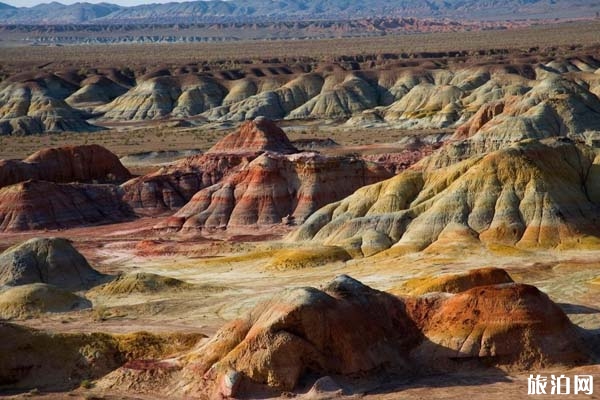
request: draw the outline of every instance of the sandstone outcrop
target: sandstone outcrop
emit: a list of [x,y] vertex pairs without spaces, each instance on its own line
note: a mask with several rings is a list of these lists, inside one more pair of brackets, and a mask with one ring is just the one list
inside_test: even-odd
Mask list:
[[[258,305],[246,315],[227,324],[210,339],[176,360],[170,360],[175,374],[162,368],[154,372],[161,375],[163,391],[172,395],[201,396],[212,398],[252,396],[257,393],[276,395],[282,391],[293,391],[301,380],[314,380],[327,376],[334,380],[343,379],[347,388],[351,388],[353,380],[386,382],[429,373],[456,371],[468,365],[469,370],[490,368],[528,370],[556,365],[572,365],[588,361],[580,337],[564,312],[545,295],[533,286],[512,283],[478,287],[456,294],[441,294],[403,298],[375,290],[347,276],[339,276],[319,290],[311,287],[288,289]],[[107,377],[104,384],[124,385],[137,374],[126,366]]]
[[407,314],[402,302],[394,296],[374,290],[346,276],[340,276],[320,290],[309,287],[286,290],[269,301],[259,305],[246,316],[225,326],[208,342],[191,353],[178,387],[186,393],[209,392],[216,396],[231,382],[229,395],[237,397],[242,394],[237,390],[245,380],[283,391],[293,390],[301,377],[308,372],[320,375],[341,375],[355,378],[368,376],[372,378],[383,370],[389,373],[408,374],[412,367],[410,363],[410,351],[421,342],[422,336],[417,327]]
[[[127,76],[116,70],[63,71],[35,74],[28,73],[13,75],[0,84],[0,133],[38,133],[49,131],[100,129],[86,122],[92,118],[99,124],[166,119],[221,122],[250,120],[262,116],[273,119],[347,119],[349,125],[371,126],[376,125],[406,129],[423,129],[458,128],[457,138],[476,136],[480,130],[486,135],[504,140],[509,136],[516,139],[571,135],[588,136],[590,132],[598,132],[598,95],[600,91],[595,55],[574,53],[563,57],[533,53],[527,58],[515,51],[508,50],[502,59],[475,60],[469,53],[410,54],[390,54],[371,60],[366,56],[347,57],[335,61],[286,64],[281,63],[244,65],[228,70],[205,65],[197,66],[163,67],[136,77],[130,70]],[[461,55],[461,63],[453,65],[451,58]]]
[[213,79],[197,75],[187,74],[176,76],[167,74],[140,80],[137,85],[111,102],[97,109],[98,113],[103,111],[105,120],[141,120],[162,118],[169,115],[175,117],[187,117],[196,115],[221,104],[226,93],[224,88]]
[[441,169],[412,168],[386,181],[360,189],[345,199],[328,205],[311,215],[299,229],[291,235],[291,240],[314,240],[322,244],[339,245],[363,255],[371,255],[393,246],[398,251],[420,251],[435,243],[496,244],[536,247],[574,246],[583,241],[600,237],[599,205],[596,158],[591,148],[567,140],[525,141],[484,156],[476,156]]
[[321,206],[345,197],[359,187],[391,177],[392,173],[381,165],[352,157],[324,157],[314,153],[301,153],[290,155],[284,155],[273,153],[264,153],[240,169],[231,173],[218,183],[201,190],[182,208],[160,228],[191,230],[207,228],[232,227],[279,224],[286,218],[295,223],[300,223]]
[[372,108],[378,105],[377,92],[373,84],[360,77],[353,74],[349,74],[344,77],[343,81],[338,83],[339,78],[334,75],[326,78],[324,85],[320,93],[292,111],[288,117],[293,119],[300,118],[333,118],[348,117],[363,110]]
[[0,189],[0,231],[16,231],[46,229],[59,229],[96,224],[104,224],[132,219],[134,215],[130,207],[122,199],[123,195],[122,191],[118,186],[110,185],[86,184],[73,183],[69,184],[28,180]]
[[85,79],[80,83],[81,87],[71,95],[65,99],[65,102],[73,107],[82,108],[90,108],[92,111],[94,107],[105,104],[111,101],[127,92],[128,86],[123,85],[110,79],[105,76],[99,75],[95,75]]
[[257,117],[253,121],[249,121],[242,124],[238,130],[226,136],[213,146],[207,153],[226,153],[245,152],[252,153],[268,151],[285,154],[297,153],[298,151],[291,143],[283,130],[276,125],[273,121],[263,117]]
[[153,173],[132,180],[122,185],[125,192],[124,199],[137,211],[141,213],[158,213],[170,210],[176,210],[187,204],[198,191],[218,183],[231,172],[239,170],[265,151],[270,151],[287,154],[297,152],[283,131],[271,121],[265,118],[260,117],[242,124],[239,129],[223,138],[206,153],[189,157]]
[[132,179],[121,186],[124,192],[123,199],[138,213],[160,213],[170,210],[177,210],[183,206],[200,190],[218,182],[231,171],[237,169],[242,165],[247,164],[256,155],[241,154],[204,154],[192,156],[161,169],[156,172]]
[[[229,104],[209,110],[202,114],[210,120],[227,121],[237,121],[250,120],[262,116],[272,119],[282,119],[314,97],[320,92],[325,79],[319,74],[306,74],[282,83],[272,80],[266,80],[259,88],[259,92],[243,99],[238,91],[235,96],[228,99]],[[236,97],[241,100],[235,102],[231,101]]]
[[427,168],[439,168],[468,158],[475,155],[479,155],[496,150],[525,139],[540,139],[554,137],[567,137],[592,144],[600,131],[600,101],[596,95],[590,91],[587,85],[572,81],[555,73],[543,72],[529,91],[512,96],[508,96],[501,100],[486,103],[463,125],[457,129],[452,141],[446,143],[444,151],[439,152],[427,161]]
[[50,284],[62,289],[73,290],[79,290],[88,288],[104,276],[92,268],[87,261],[73,246],[67,239],[57,238],[45,238],[43,239],[32,239],[8,249],[0,254],[0,285],[6,285],[15,286],[36,283]]
[[585,362],[587,357],[576,329],[564,312],[543,293],[533,286],[521,284],[510,283],[498,285],[477,287],[454,295],[435,294],[406,300],[407,311],[426,339],[413,351],[413,356],[433,370],[451,369],[462,363],[470,363],[474,366],[481,363],[509,369],[534,370],[554,364],[568,365]]
[[65,183],[72,182],[123,182],[131,177],[130,173],[121,163],[116,155],[99,145],[81,145],[40,150],[23,160],[0,160],[0,188],[28,180],[42,180],[52,182],[61,182]]

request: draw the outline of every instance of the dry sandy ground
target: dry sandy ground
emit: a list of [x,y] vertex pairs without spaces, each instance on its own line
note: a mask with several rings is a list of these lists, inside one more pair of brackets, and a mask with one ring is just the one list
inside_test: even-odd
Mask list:
[[[465,373],[429,377],[402,383],[391,383],[374,390],[351,395],[328,393],[315,397],[302,392],[292,397],[302,400],[351,399],[380,400],[461,400],[465,399],[482,400],[507,400],[555,398],[576,400],[581,399],[600,399],[600,383],[598,377],[600,373],[600,367],[596,365],[563,371],[552,370],[535,372],[550,378],[551,374],[559,375],[563,374],[572,379],[576,375],[592,375],[596,378],[594,382],[594,391],[592,395],[583,394],[573,395],[551,395],[549,389],[547,395],[528,395],[528,380],[529,374],[506,374],[490,372],[476,375]],[[81,388],[68,393],[28,393],[6,397],[12,399],[35,398],[51,400],[65,399],[84,400],[100,399],[109,400],[123,399],[134,400],[152,400],[165,399],[160,396],[121,393]],[[291,395],[285,395],[280,398],[292,398]]]
[[[223,137],[237,129],[237,127],[230,125],[208,124],[201,126],[185,128],[175,127],[160,121],[147,121],[128,124],[120,127],[111,126],[109,130],[91,133],[67,133],[33,136],[0,136],[0,159],[22,159],[37,151],[45,148],[89,144],[100,144],[120,157],[130,154],[148,151],[170,150],[172,151],[196,149],[206,151]],[[330,149],[322,149],[326,153],[333,154],[359,152],[363,153],[362,148],[366,146],[367,154],[391,152],[404,148],[401,144],[394,144],[410,136],[425,136],[430,134],[449,133],[449,130],[423,131],[410,131],[387,128],[369,128],[351,127],[335,122],[326,123],[319,121],[298,123],[293,121],[281,122],[282,127],[292,141],[300,139],[321,139],[330,138],[343,146]]]

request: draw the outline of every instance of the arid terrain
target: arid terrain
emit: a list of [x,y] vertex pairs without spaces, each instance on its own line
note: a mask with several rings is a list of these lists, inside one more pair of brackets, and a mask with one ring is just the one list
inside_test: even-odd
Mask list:
[[[548,376],[547,397],[551,397],[550,376],[564,375],[573,380],[568,399],[600,399],[600,38],[594,18],[554,24],[517,21],[506,29],[383,35],[379,37],[210,43],[31,46],[18,42],[0,47],[0,396],[11,398],[154,399],[293,398],[302,399],[528,399],[530,374]],[[575,393],[574,377],[591,375],[595,380],[585,393]]]

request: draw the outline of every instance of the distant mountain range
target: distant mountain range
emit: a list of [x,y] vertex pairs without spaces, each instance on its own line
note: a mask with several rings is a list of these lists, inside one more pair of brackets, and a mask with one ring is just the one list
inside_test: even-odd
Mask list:
[[400,0],[237,0],[228,1],[215,0],[166,3],[124,7],[115,4],[103,3],[98,4],[80,3],[65,5],[55,2],[29,7],[14,7],[0,2],[0,24],[56,24],[169,23],[218,22],[287,21],[313,19],[345,19],[385,16],[419,17],[423,18],[484,19],[563,18],[570,18],[599,15],[600,9],[600,2],[596,0]]

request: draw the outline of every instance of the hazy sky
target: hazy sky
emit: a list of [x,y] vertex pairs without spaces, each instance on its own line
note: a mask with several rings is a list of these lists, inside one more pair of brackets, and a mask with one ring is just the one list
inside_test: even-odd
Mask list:
[[[116,4],[124,6],[128,6],[144,4],[159,3],[166,3],[172,1],[179,1],[181,2],[186,0],[56,0],[60,3],[65,4],[71,4],[79,2],[98,3],[104,2],[109,3]],[[0,0],[1,2],[15,6],[20,7],[28,7],[36,5],[42,3],[48,3],[54,0]]]

